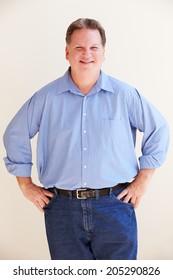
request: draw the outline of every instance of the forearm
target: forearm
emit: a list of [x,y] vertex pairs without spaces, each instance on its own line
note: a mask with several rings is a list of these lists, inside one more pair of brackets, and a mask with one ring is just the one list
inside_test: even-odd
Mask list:
[[153,175],[156,170],[155,168],[150,168],[152,169],[148,168],[145,168],[147,169],[140,169],[137,176],[136,175],[135,180],[140,180],[142,184],[143,183],[149,183]]
[[23,188],[27,187],[31,184],[33,183],[32,180],[32,178],[30,177],[21,177],[17,176],[16,178],[19,186],[21,189],[22,191],[23,189]]

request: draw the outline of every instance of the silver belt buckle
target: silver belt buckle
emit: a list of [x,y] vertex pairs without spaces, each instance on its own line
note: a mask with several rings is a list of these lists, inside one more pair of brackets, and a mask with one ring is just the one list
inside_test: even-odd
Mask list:
[[77,199],[87,199],[87,195],[85,191],[87,191],[87,189],[77,189],[76,191],[76,195]]

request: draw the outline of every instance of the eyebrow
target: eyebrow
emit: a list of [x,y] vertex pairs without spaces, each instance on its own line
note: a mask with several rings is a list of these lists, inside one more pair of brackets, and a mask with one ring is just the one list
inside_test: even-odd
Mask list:
[[[74,45],[74,47],[83,47],[83,45],[81,44],[78,44]],[[101,45],[102,44],[91,44],[91,46],[97,46],[97,47]]]

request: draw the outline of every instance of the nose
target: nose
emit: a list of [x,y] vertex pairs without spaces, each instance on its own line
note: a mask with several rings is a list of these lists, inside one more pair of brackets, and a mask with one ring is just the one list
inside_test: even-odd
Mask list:
[[90,49],[91,48],[85,48],[83,51],[83,55],[86,57],[90,57],[91,52]]

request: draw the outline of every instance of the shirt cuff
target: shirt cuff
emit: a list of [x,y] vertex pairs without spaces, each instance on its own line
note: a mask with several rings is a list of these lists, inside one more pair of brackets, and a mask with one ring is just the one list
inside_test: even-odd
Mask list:
[[4,160],[6,167],[9,173],[16,176],[23,177],[31,177],[31,173],[32,163],[26,164],[21,163],[21,164],[11,162],[6,156],[4,159]]
[[146,156],[142,156],[139,158],[140,168],[140,169],[153,168],[158,168],[163,164],[165,157],[163,156],[159,158],[157,158],[151,155],[144,155]]

